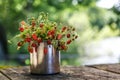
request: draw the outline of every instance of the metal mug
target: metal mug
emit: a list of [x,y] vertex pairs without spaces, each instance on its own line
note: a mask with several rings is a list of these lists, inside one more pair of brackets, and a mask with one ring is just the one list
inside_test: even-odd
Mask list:
[[[48,45],[47,42],[41,42],[37,49],[37,53],[35,50],[35,48],[33,48],[33,53],[30,53],[30,61],[31,65],[30,66],[30,70],[31,74],[55,74],[60,72],[60,51],[55,49],[53,45]],[[47,53],[45,55],[44,51],[44,47],[45,48],[47,49]]]

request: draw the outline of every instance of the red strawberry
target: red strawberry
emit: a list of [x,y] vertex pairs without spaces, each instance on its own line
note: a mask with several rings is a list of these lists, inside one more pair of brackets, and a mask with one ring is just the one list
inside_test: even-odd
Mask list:
[[62,35],[60,34],[59,35],[58,33],[57,38],[59,41],[62,37]]
[[48,52],[48,50],[45,46],[44,48],[44,54],[47,54]]
[[36,34],[34,34],[36,33],[32,34],[32,38],[35,40],[37,40],[38,39]]
[[42,23],[40,23],[40,27],[43,28],[44,24]]
[[67,38],[70,38],[70,34],[67,34]]
[[70,44],[71,42],[71,40],[67,40],[67,44]]
[[23,29],[25,28],[21,27],[19,28],[20,32],[23,32],[25,30]]
[[47,43],[49,46],[51,44],[51,40],[48,40]]

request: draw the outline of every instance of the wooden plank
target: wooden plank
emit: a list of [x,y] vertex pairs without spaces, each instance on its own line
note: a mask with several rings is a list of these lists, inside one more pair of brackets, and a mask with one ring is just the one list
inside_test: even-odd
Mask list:
[[105,71],[92,68],[86,67],[70,67],[72,68],[68,68],[67,67],[68,71],[73,71],[72,77],[74,78],[77,74],[79,76],[80,75],[83,79],[88,80],[86,79],[97,80],[119,80],[120,79],[120,75],[109,72]]
[[61,72],[60,74],[52,75],[42,76],[44,75],[31,75],[29,71],[29,67],[17,67],[13,68],[3,69],[1,71],[13,80],[120,80],[120,75],[118,74],[117,74],[110,72],[102,70],[97,69],[95,68],[82,66],[80,67],[67,66],[65,67],[61,67]]
[[0,80],[11,80],[9,79],[1,73],[0,74]]
[[88,67],[96,68],[102,70],[108,71],[113,73],[120,74],[120,64],[103,64],[99,65],[93,65]]

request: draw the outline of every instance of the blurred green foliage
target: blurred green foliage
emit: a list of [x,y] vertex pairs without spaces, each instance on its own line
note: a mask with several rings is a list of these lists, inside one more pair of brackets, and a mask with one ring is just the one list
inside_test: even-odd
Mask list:
[[[56,21],[60,23],[61,22],[65,24],[72,25],[76,27],[80,37],[79,38],[78,40],[71,45],[70,44],[70,49],[66,52],[61,52],[66,54],[64,55],[69,55],[69,56],[74,53],[75,57],[71,58],[72,57],[64,58],[62,62],[63,65],[69,65],[75,64],[73,65],[78,65],[81,63],[78,59],[84,55],[84,50],[83,46],[88,43],[92,40],[96,40],[105,38],[107,37],[116,36],[120,35],[120,31],[119,33],[120,27],[120,12],[114,7],[111,9],[104,9],[96,6],[96,1],[99,1],[97,0],[0,0],[0,22],[5,28],[7,32],[7,38],[10,39],[18,33],[19,22],[22,20],[24,20],[28,17],[38,15],[39,12],[43,11],[47,13],[49,13],[50,19]],[[9,47],[9,53],[14,55],[14,53],[28,53],[25,45],[25,47],[24,47],[19,51],[16,50],[16,44],[17,40],[15,39],[11,45],[9,43],[8,49]],[[26,64],[28,62],[27,60]]]

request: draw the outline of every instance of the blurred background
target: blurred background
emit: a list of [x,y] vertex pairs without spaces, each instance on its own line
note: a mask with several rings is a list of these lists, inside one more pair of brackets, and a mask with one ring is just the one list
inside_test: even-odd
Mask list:
[[11,44],[7,43],[7,40],[11,39],[14,36],[19,33],[18,29],[20,20],[24,20],[28,17],[38,15],[39,12],[43,11],[50,14],[49,15],[50,20],[51,20],[63,23],[74,26],[79,34],[79,38],[74,42],[70,46],[69,50],[65,52],[61,52],[61,64],[64,65],[76,65],[74,66],[85,65],[102,64],[119,63],[120,61],[120,11],[120,1],[118,0],[0,0],[0,65],[28,65],[29,63],[29,54],[26,47],[27,45],[21,48],[18,52],[17,47],[16,42],[17,44],[17,39],[14,39],[13,43]]

